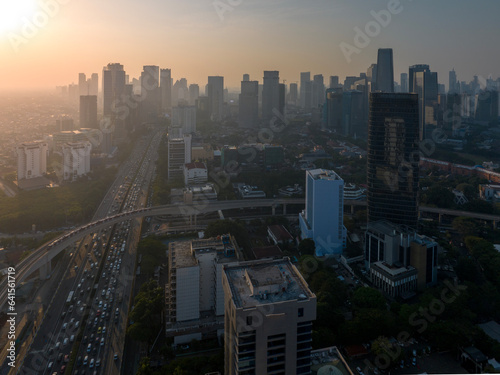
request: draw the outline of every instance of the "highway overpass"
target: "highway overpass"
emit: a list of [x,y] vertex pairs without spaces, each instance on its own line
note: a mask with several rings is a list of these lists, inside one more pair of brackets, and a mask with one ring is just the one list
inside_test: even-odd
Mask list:
[[[40,277],[45,278],[50,272],[51,260],[64,249],[89,234],[123,221],[144,216],[180,216],[189,217],[192,224],[196,225],[196,215],[226,210],[235,209],[271,207],[274,215],[276,207],[283,206],[283,214],[286,214],[286,206],[291,204],[296,205],[305,205],[305,198],[293,198],[289,199],[281,198],[276,199],[231,200],[223,201],[201,201],[190,204],[175,204],[138,209],[113,215],[81,226],[45,244],[36,250],[16,266],[16,284],[19,285],[35,271],[40,270]],[[435,213],[439,215],[464,216],[493,222],[495,227],[500,220],[500,216],[476,213],[465,211],[434,208],[421,206],[419,211],[424,212]],[[7,292],[7,282],[6,278],[1,282],[0,303],[0,310],[5,305]],[[350,200],[345,200],[345,206],[366,206],[366,201]]]

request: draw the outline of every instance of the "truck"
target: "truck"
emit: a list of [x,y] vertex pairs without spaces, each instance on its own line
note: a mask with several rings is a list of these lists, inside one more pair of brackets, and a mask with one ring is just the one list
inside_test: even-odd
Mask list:
[[70,291],[68,297],[66,301],[67,304],[70,304],[72,302],[74,294],[74,291]]

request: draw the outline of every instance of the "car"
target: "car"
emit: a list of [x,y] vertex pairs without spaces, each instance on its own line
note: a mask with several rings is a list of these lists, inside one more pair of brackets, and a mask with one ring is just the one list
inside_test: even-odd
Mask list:
[[97,332],[97,334],[100,334],[102,331],[102,327],[98,327]]
[[66,365],[63,365],[60,370],[60,374],[64,374],[66,369]]
[[104,304],[103,309],[103,311],[106,311],[107,309],[107,304]]
[[68,325],[68,323],[64,323],[62,326],[62,328],[61,328],[63,331],[67,329]]
[[95,363],[95,367],[99,367],[101,363],[100,357],[99,359],[98,357]]
[[90,342],[87,347],[87,352],[90,352],[92,348],[92,346]]
[[72,334],[70,337],[70,342],[73,343],[75,338],[74,334],[73,336]]
[[94,362],[95,362],[93,357],[90,361],[89,366],[89,368],[93,368],[94,366]]
[[68,313],[72,313],[72,312],[74,308],[74,307],[75,306],[71,305],[68,310]]
[[115,311],[115,315],[118,316],[119,314],[119,308],[117,307]]
[[415,366],[416,366],[416,357],[413,357],[412,360],[412,365]]
[[85,344],[88,340],[88,336],[84,336],[82,340],[82,343]]
[[83,363],[83,365],[87,365],[88,363],[88,356],[87,354],[84,358]]
[[60,348],[61,344],[61,342],[56,342],[55,349],[58,350]]
[[114,355],[114,359],[115,361],[118,360],[118,353],[115,352]]
[[72,326],[75,322],[76,319],[75,318],[71,318],[70,322],[69,323],[70,326]]
[[77,359],[76,363],[78,367],[81,366],[82,362],[82,358],[80,355]]
[[48,370],[52,369],[53,365],[54,362],[49,362],[47,368]]
[[102,328],[102,333],[105,334],[106,330],[106,326],[104,325]]
[[100,341],[100,345],[103,346],[104,344],[104,337],[102,337]]
[[69,362],[69,355],[65,355],[64,358],[64,362],[67,363]]
[[57,361],[60,362],[61,362],[61,361],[63,358],[63,353],[60,352],[57,357]]
[[97,317],[101,315],[101,310],[97,310],[96,314],[96,318]]
[[68,338],[64,338],[63,342],[63,346],[66,346],[67,345],[69,341]]
[[102,308],[103,303],[102,300],[100,300],[98,306],[100,308]]
[[77,321],[74,326],[75,329],[78,329],[80,323],[81,322]]

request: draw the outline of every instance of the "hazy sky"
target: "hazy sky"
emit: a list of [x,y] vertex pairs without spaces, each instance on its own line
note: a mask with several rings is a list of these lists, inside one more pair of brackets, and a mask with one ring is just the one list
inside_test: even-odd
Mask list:
[[[224,75],[226,87],[238,87],[243,73],[249,73],[252,79],[262,80],[263,70],[279,70],[281,79],[288,83],[298,81],[301,70],[324,75],[326,85],[330,75],[340,75],[342,82],[346,75],[358,75],[376,61],[377,48],[394,48],[395,80],[413,64],[426,63],[438,74],[440,83],[448,84],[448,71],[454,67],[460,80],[470,81],[475,74],[486,78],[490,74],[496,79],[499,75],[500,51],[498,44],[500,33],[500,0],[204,0],[0,0],[0,89],[49,88],[78,81],[78,72],[101,74],[103,66],[110,62],[120,62],[131,77],[139,76],[143,65],[158,65],[162,68],[171,68],[174,80],[184,77],[191,83],[199,83],[203,91],[208,75]],[[387,10],[390,5],[395,12],[385,26],[381,26],[371,13]],[[355,27],[364,30],[368,23],[371,37],[362,44],[355,45]],[[358,48],[347,60],[340,47],[341,43]]]

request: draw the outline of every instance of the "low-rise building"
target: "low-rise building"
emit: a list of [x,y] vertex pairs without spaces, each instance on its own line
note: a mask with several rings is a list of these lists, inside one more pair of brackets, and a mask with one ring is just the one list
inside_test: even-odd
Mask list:
[[184,165],[184,181],[185,185],[194,185],[203,184],[208,181],[208,172],[207,168],[205,164],[201,162],[191,162],[193,163],[188,163]]
[[500,185],[486,184],[480,184],[479,187],[480,198],[484,200],[495,202],[500,202]]
[[411,266],[406,267],[402,265],[390,265],[384,262],[376,262],[371,265],[370,272],[371,279],[375,287],[380,289],[386,294],[394,298],[401,296],[412,296],[417,288],[418,270]]
[[293,238],[286,228],[282,225],[272,225],[267,227],[267,231],[268,235],[272,242],[276,245],[282,245],[293,242]]
[[166,287],[166,335],[174,338],[174,345],[187,343],[194,339],[200,340],[204,338],[216,336],[218,331],[220,336],[223,332],[224,298],[224,292],[222,286],[222,273],[225,265],[236,262],[242,258],[234,238],[230,235],[225,235],[214,238],[173,242],[169,244],[168,257],[168,283]]

